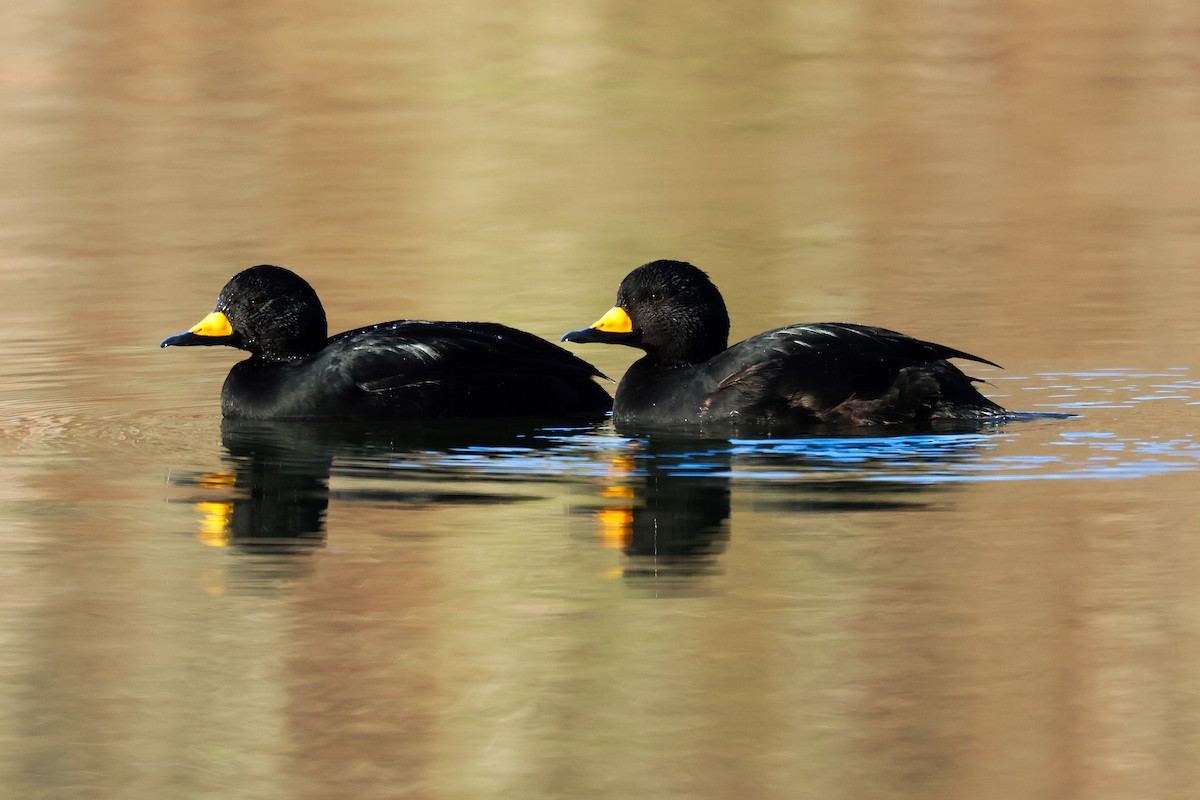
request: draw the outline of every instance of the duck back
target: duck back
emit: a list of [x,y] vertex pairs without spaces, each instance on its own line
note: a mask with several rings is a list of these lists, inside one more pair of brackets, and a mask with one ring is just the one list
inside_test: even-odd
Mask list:
[[534,335],[498,324],[405,320],[374,325],[335,335],[317,353],[293,362],[271,362],[252,357],[233,366],[222,390],[223,416],[233,419],[283,419],[400,420],[420,418],[603,415],[611,406],[611,397],[592,377],[604,377],[587,362]]
[[979,418],[1002,413],[1003,409],[980,394],[970,378],[945,359],[957,357],[991,364],[978,356],[881,328],[843,323],[797,324],[769,331],[740,342],[702,363],[663,368],[648,356],[633,365],[620,383],[613,415],[621,424],[766,423],[806,424],[825,423],[870,424],[923,421],[940,418]]

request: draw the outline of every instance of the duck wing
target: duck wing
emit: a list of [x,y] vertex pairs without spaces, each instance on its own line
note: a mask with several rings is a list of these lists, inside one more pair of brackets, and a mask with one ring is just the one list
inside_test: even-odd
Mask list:
[[407,415],[452,416],[483,416],[607,410],[612,399],[592,378],[606,378],[595,367],[562,348],[532,334],[495,323],[444,322],[405,319],[353,330],[331,337],[322,353],[341,382],[352,384],[365,395],[366,405]]
[[972,380],[945,360],[959,358],[999,366],[982,357],[882,328],[845,323],[797,324],[762,333],[735,345],[703,366],[714,388],[706,401],[706,416],[792,417],[810,415],[813,421],[872,421],[873,415],[879,418],[919,416],[941,400],[998,409],[971,386]]

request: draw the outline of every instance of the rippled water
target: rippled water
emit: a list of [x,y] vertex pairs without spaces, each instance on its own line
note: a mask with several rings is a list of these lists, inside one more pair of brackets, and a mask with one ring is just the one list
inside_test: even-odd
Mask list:
[[[770,796],[778,779],[835,791],[827,771],[867,769],[854,791],[951,793],[978,784],[957,772],[981,760],[999,770],[1044,751],[1040,781],[1058,776],[1066,741],[1114,764],[1133,751],[1154,759],[1144,770],[1191,778],[1170,756],[1176,736],[1158,725],[1185,722],[1193,681],[1172,669],[1197,642],[1188,606],[1197,551],[1190,534],[1195,505],[1145,507],[1143,497],[1193,488],[1200,455],[1196,434],[1165,425],[1197,402],[1196,381],[1180,369],[1155,374],[1118,370],[997,380],[997,394],[1030,398],[1029,411],[1005,422],[923,431],[863,429],[792,438],[738,439],[680,435],[620,436],[606,424],[549,428],[530,423],[370,427],[216,422],[211,412],[141,420],[33,413],[8,431],[10,461],[22,459],[27,483],[9,487],[3,565],[11,599],[4,609],[6,668],[7,781],[28,796],[196,791],[258,797],[328,786],[329,792],[475,794],[531,785],[537,795],[548,771],[563,770],[572,792],[707,794],[691,773],[737,775]],[[1081,707],[1107,716],[1107,729],[1075,717]]]
[[[36,6],[8,9],[1,31],[0,331],[0,795],[24,798],[553,798],[1191,798],[1200,794],[1200,538],[1200,296],[1194,11],[1187,2],[1009,5],[698,4],[685,15],[659,6],[329,6]],[[565,428],[540,422],[367,426],[222,423],[218,391],[237,354],[217,348],[160,351],[156,343],[203,317],[229,275],[256,262],[284,263],[316,286],[335,332],[398,317],[497,320],[554,340],[608,309],[623,272],[654,257],[688,258],[708,270],[729,301],[735,338],[796,321],[845,320],[886,326],[987,356],[1008,369],[978,368],[985,393],[1016,413],[1006,421],[931,428],[814,429],[801,435],[619,434],[610,423]],[[630,364],[632,350],[575,347],[615,378]]]

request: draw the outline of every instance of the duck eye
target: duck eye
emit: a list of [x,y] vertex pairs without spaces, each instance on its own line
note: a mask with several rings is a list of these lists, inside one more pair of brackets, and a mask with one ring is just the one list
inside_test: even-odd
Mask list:
[[652,292],[649,297],[652,302],[656,302],[661,301],[663,297],[660,292]]

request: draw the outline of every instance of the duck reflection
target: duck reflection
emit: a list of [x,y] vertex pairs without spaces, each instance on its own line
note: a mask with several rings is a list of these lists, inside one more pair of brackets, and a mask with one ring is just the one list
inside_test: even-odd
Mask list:
[[324,521],[329,502],[329,482],[336,445],[317,427],[294,423],[269,424],[224,422],[221,430],[226,470],[176,480],[176,484],[197,486],[204,496],[191,500],[200,515],[198,539],[213,546],[235,545],[242,548],[302,551],[324,542]]
[[612,461],[613,480],[602,492],[603,497],[618,501],[598,512],[601,537],[608,546],[620,548],[628,559],[621,572],[627,578],[700,575],[712,571],[729,538],[730,494],[729,472],[732,456],[728,441],[699,442],[695,440],[654,437],[634,443],[634,453],[621,455]]
[[[592,426],[550,429],[531,424],[366,427],[292,422],[225,421],[221,428],[224,467],[221,471],[172,479],[187,488],[198,517],[198,538],[209,544],[275,552],[308,552],[324,543],[329,504],[412,509],[471,504],[506,504],[589,491],[590,503],[568,503],[569,512],[595,518],[602,541],[624,554],[620,574],[626,578],[699,576],[715,573],[731,538],[731,497],[734,479],[747,512],[783,512],[780,534],[789,535],[815,512],[879,512],[924,507],[953,490],[956,475],[971,474],[977,453],[995,441],[988,430],[806,437],[747,439],[656,434],[622,439]],[[592,477],[600,471],[604,476],[599,488]],[[610,456],[614,445],[622,449],[615,459]]]
[[596,514],[600,536],[608,546],[620,548],[627,559],[620,572],[626,578],[640,580],[713,574],[731,538],[731,490],[734,473],[750,511],[796,513],[799,526],[805,513],[844,513],[910,510],[930,506],[958,484],[946,478],[974,459],[982,448],[989,446],[996,427],[957,424],[942,430],[897,430],[886,435],[844,432],[841,436],[799,436],[777,439],[743,439],[651,434],[628,441],[630,450],[611,461],[611,477],[601,496],[610,502]]
[[[302,552],[325,542],[325,520],[331,497],[339,501],[410,506],[427,506],[439,504],[510,503],[537,497],[505,483],[492,493],[474,484],[466,489],[460,480],[462,470],[446,465],[446,460],[457,451],[501,452],[550,446],[547,440],[531,435],[535,428],[517,421],[489,424],[356,426],[315,423],[224,420],[220,429],[227,470],[173,479],[174,483],[198,490],[190,500],[200,517],[197,538],[210,545],[276,552]],[[354,477],[347,488],[331,493],[330,480],[335,473]],[[483,467],[487,460],[482,456],[471,459],[471,466]],[[399,468],[401,464],[422,466],[419,470]]]

